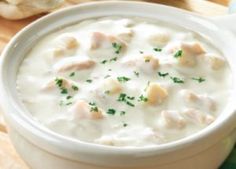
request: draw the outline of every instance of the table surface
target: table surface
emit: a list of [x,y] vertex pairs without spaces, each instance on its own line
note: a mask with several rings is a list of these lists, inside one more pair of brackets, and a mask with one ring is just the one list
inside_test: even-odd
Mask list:
[[[203,0],[149,0],[149,2],[153,2],[172,6],[188,10],[205,16],[213,16],[226,15],[228,10],[227,6],[229,2],[229,0],[211,0],[207,1]],[[4,19],[0,17],[0,53],[5,46],[8,42],[17,32],[30,23],[38,18],[39,18],[43,15],[39,15],[37,16],[32,17],[25,19],[16,21],[12,21]],[[1,147],[1,137],[0,140],[0,153],[5,154],[3,155],[10,157],[8,158],[13,157],[17,160],[14,161],[20,164],[18,165],[17,165],[17,169],[23,169],[27,168],[22,162],[16,153],[11,144],[5,133],[4,146]],[[222,169],[236,169],[236,150],[231,153],[231,154],[221,168]],[[1,162],[1,154],[0,157],[0,169],[11,169],[4,164],[4,162]],[[5,132],[3,124],[1,127],[1,110],[0,112],[0,134],[2,134],[1,131]],[[6,144],[11,147],[9,148],[11,149],[5,149]],[[16,168],[12,167],[10,168],[12,169],[16,169]]]

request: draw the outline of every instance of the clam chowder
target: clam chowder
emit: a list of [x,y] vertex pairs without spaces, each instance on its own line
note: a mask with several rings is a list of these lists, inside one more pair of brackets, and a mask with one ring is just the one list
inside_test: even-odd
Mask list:
[[158,145],[184,138],[201,130],[213,123],[223,110],[226,104],[232,84],[231,73],[228,65],[222,54],[209,43],[207,38],[183,28],[178,27],[158,21],[152,21],[148,19],[111,17],[83,21],[77,24],[63,28],[48,35],[36,44],[23,61],[18,73],[17,82],[17,88],[19,96],[35,121],[49,129],[59,134],[82,141],[105,145],[124,147],[131,146],[149,146]]

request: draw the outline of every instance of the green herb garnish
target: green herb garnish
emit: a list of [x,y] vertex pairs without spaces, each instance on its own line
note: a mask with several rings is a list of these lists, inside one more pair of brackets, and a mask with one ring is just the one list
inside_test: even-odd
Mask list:
[[72,77],[75,76],[75,72],[73,72],[68,76]]
[[140,95],[139,98],[138,102],[139,101],[147,102],[148,100],[148,98],[143,96],[144,95]]
[[107,63],[107,60],[104,60],[100,63],[103,64]]
[[62,87],[63,81],[63,79],[57,78],[55,80],[56,84],[58,87]]
[[92,83],[92,80],[91,79],[87,79],[86,82],[88,83]]
[[125,123],[124,122],[123,127],[127,127],[128,125],[129,124]]
[[67,96],[66,99],[68,100],[72,98],[72,96]]
[[165,77],[169,75],[169,73],[166,73],[158,72],[158,75],[161,77]]
[[203,81],[207,81],[205,79],[201,77],[197,78],[194,78],[193,76],[192,80],[198,81],[200,83],[205,82]]
[[124,83],[122,82],[126,82],[130,80],[130,78],[123,76],[121,77],[117,77],[117,79],[118,81]]
[[61,94],[68,94],[68,90],[65,88],[61,88]]
[[113,48],[115,49],[115,53],[118,54],[121,52],[122,46],[121,44],[116,43],[112,43]]
[[180,83],[178,84],[183,83],[184,83],[184,80],[181,79],[177,77],[171,77],[172,81],[175,83]]
[[109,110],[105,113],[112,115],[115,115],[116,111],[115,109],[107,109]]
[[121,111],[120,114],[120,116],[122,116],[126,114],[126,112],[125,111]]
[[110,62],[115,61],[117,61],[117,57],[113,57],[115,58],[110,59]]
[[128,100],[133,100],[136,98],[134,97],[128,96],[128,95],[124,93],[120,93],[120,94],[117,101],[124,102],[128,105],[132,107],[136,106]]
[[182,56],[183,52],[182,50],[178,50],[174,55],[175,58],[178,58]]
[[72,89],[75,91],[78,91],[79,89],[76,85],[72,85]]
[[90,107],[91,105],[90,112],[98,112],[99,111],[97,105],[96,107],[96,103],[94,102],[89,102]]
[[161,52],[163,50],[160,48],[153,48],[153,50],[157,52]]

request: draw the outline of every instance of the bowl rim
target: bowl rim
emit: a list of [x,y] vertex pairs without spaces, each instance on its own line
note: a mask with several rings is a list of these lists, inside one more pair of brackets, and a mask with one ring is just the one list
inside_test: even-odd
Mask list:
[[[150,6],[158,8],[163,8],[168,10],[172,10],[173,12],[182,13],[190,16],[210,23],[206,18],[199,16],[183,10],[163,5],[155,4],[144,2],[126,2],[115,1],[111,2],[92,2],[75,6],[61,10],[43,17],[32,23],[28,26],[21,30],[10,42],[4,50],[1,57],[1,62],[0,75],[2,82],[0,85],[1,95],[3,105],[2,106],[4,111],[5,116],[12,119],[20,129],[24,130],[24,132],[33,135],[33,138],[43,140],[47,143],[56,147],[73,152],[87,152],[94,153],[95,149],[97,153],[119,155],[121,154],[132,155],[138,154],[136,153],[160,154],[171,151],[174,151],[178,149],[187,148],[197,143],[201,140],[205,140],[211,135],[213,138],[219,130],[223,132],[226,128],[232,127],[232,123],[235,118],[235,108],[231,106],[229,110],[234,111],[228,115],[221,123],[217,123],[209,126],[205,129],[199,132],[187,137],[180,140],[175,141],[152,147],[119,147],[105,146],[97,144],[84,142],[66,137],[44,129],[36,123],[35,124],[33,119],[29,118],[21,117],[24,112],[20,107],[15,101],[10,90],[4,81],[4,64],[10,50],[13,50],[12,46],[13,47],[20,36],[25,32],[29,31],[33,27],[37,26],[37,24],[41,22],[62,14],[67,13],[67,14],[72,10],[78,10],[81,8],[85,8],[89,6],[97,6],[102,7],[106,5],[116,5],[120,4],[129,6],[136,5],[145,5],[145,7]],[[20,131],[22,135],[23,131]],[[212,22],[211,24],[216,24]],[[233,93],[235,94],[235,90]],[[7,98],[9,99],[2,99]]]

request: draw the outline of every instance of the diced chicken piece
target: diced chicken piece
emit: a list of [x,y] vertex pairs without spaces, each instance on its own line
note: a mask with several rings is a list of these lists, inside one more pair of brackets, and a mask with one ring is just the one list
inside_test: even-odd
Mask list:
[[145,63],[149,63],[153,69],[154,70],[156,70],[159,66],[159,60],[151,55],[145,55],[144,57],[144,61]]
[[214,54],[208,53],[204,55],[206,56],[205,57],[207,61],[210,65],[211,69],[216,70],[218,70],[222,68],[225,64],[225,60],[221,57]]
[[167,98],[168,94],[167,90],[159,85],[158,83],[150,83],[148,87],[147,88],[146,95],[148,100],[147,103],[152,105],[159,104],[163,103],[166,98]]
[[188,109],[180,113],[184,116],[184,117],[193,122],[197,124],[208,125],[212,123],[213,121],[214,123],[215,118],[212,116],[208,114],[206,114],[198,110],[194,109]]
[[180,92],[184,98],[185,102],[189,105],[188,106],[192,105],[192,106],[197,108],[207,110],[205,111],[211,112],[216,111],[216,104],[209,96],[205,95],[198,95],[193,92],[194,91],[188,90],[183,90]]
[[174,128],[181,129],[185,127],[186,125],[186,120],[180,115],[178,111],[171,111],[165,110],[167,111],[162,111],[162,113],[161,114],[165,121],[165,124],[167,128]]
[[79,47],[79,43],[75,37],[73,35],[69,34],[64,34],[62,35],[55,40],[55,43],[54,41],[56,48],[55,46],[53,53],[54,51],[54,57],[58,57],[62,56],[66,54],[75,52],[78,47]]
[[79,100],[71,107],[70,112],[72,112],[74,114],[74,118],[77,119],[95,119],[95,120],[104,118],[103,111],[99,108],[95,106],[89,105],[86,101],[80,100]]
[[106,80],[105,78],[103,85],[102,85],[105,90],[105,92],[107,92],[109,94],[116,94],[121,92],[122,88],[121,84],[120,83],[117,79],[111,78],[107,78]]
[[73,87],[71,86],[77,86],[76,82],[67,79],[62,77],[58,77],[53,79],[52,79],[47,82],[46,83],[42,88],[44,90],[50,90],[60,87],[69,89]]
[[109,54],[107,55],[116,54],[121,54],[126,50],[127,46],[127,44],[118,37],[110,35],[107,35],[103,33],[99,32],[94,32],[92,35],[90,51],[93,55],[96,51],[98,55]]
[[72,70],[76,71],[89,69],[93,67],[94,67],[96,62],[90,59],[86,58],[70,57],[71,58],[66,58],[62,60],[61,60],[54,65],[53,68],[55,71],[56,72],[61,72],[72,71]]
[[189,67],[195,66],[197,63],[197,56],[202,54],[206,52],[205,51],[203,47],[202,47],[200,43],[194,42],[190,43],[182,43],[180,47],[181,51],[182,49],[182,54],[181,56],[177,58],[180,64],[181,65]]
[[123,41],[127,43],[129,43],[132,39],[134,35],[134,32],[132,30],[128,30],[125,32],[119,33],[117,36]]
[[159,63],[159,59],[155,57],[152,55],[143,55],[139,57],[127,58],[129,59],[125,58],[122,61],[122,63],[125,65],[138,68],[139,69],[144,72],[148,73],[152,73],[153,71],[158,69],[160,65]]
[[167,32],[159,32],[157,33],[156,33],[150,36],[148,40],[151,45],[157,47],[162,47],[166,45],[170,40],[170,34]]

